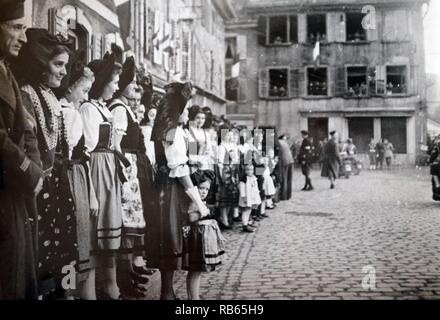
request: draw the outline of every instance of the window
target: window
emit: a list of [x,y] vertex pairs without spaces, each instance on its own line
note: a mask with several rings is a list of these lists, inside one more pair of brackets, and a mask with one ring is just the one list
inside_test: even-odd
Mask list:
[[269,44],[273,44],[277,45],[282,44],[297,43],[298,36],[298,29],[297,16],[272,16],[268,18],[269,26],[267,38]]
[[308,81],[307,86],[308,90],[307,91],[309,96],[326,96],[327,94],[327,68],[308,68],[307,73],[307,77]]
[[231,78],[226,80],[226,99],[229,101],[238,101],[238,86],[239,86],[237,78]]
[[272,97],[287,97],[288,95],[288,69],[269,69],[269,96]]
[[406,77],[406,66],[387,66],[386,71],[386,90],[388,95],[397,94],[403,94],[407,92]]
[[347,41],[366,41],[367,37],[366,36],[366,31],[363,27],[362,25],[362,21],[364,18],[364,14],[360,13],[347,13],[346,16],[346,27]]
[[368,84],[367,71],[367,67],[347,67],[347,96],[366,96],[368,93]]
[[318,41],[324,42],[327,40],[326,23],[326,15],[324,14],[313,14],[307,16],[307,38],[309,43],[314,43]]

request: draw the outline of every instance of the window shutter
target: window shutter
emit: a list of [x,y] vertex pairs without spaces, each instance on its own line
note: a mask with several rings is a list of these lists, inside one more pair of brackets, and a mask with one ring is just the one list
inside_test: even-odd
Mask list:
[[377,66],[376,69],[376,94],[381,95],[387,94],[386,93],[386,67],[384,66]]
[[345,95],[346,91],[346,72],[345,67],[337,67],[335,70],[335,96],[336,96],[340,97]]
[[[339,12],[334,14],[334,18],[336,19],[335,24],[335,41],[338,42],[345,42],[346,40],[346,16],[343,12]],[[327,26],[331,28],[333,27],[331,26]]]
[[262,98],[267,98],[268,96],[268,91],[269,85],[268,80],[269,82],[268,75],[268,71],[265,67],[264,69],[260,70],[259,75],[259,97]]
[[306,43],[307,41],[307,19],[305,14],[299,14],[298,17],[298,42],[301,43]]
[[290,90],[290,97],[299,97],[300,95],[299,69],[290,69],[290,76],[289,80]]
[[238,93],[238,97],[239,101],[244,102],[247,100],[246,91],[247,93],[247,83],[246,79],[237,79],[238,84],[237,89]]
[[102,39],[102,35],[100,34],[94,34],[92,37],[92,47],[93,47],[92,51],[92,55],[93,59],[101,59],[103,55],[102,52],[102,46],[103,48]]
[[237,39],[237,48],[238,54],[240,59],[245,59],[247,56],[247,37],[243,35],[239,35],[236,39]]
[[375,17],[372,22],[374,22],[374,25],[370,26],[374,28],[375,29],[367,29],[366,32],[367,40],[370,41],[377,41],[378,39],[378,33],[379,19],[381,19],[381,15],[379,15],[378,12],[375,16]]
[[267,33],[268,17],[266,16],[260,16],[258,22],[258,28],[257,32],[258,36],[258,44],[261,46],[265,46],[267,43]]

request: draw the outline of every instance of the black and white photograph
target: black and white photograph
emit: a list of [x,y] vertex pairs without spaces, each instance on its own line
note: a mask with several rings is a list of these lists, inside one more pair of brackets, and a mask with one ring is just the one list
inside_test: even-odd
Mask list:
[[[202,317],[228,315],[264,315],[264,302],[283,300],[440,300],[440,34],[440,0],[0,0],[0,301],[96,300],[107,301],[179,301],[171,311],[174,315]],[[229,302],[223,305],[195,308],[198,300]]]

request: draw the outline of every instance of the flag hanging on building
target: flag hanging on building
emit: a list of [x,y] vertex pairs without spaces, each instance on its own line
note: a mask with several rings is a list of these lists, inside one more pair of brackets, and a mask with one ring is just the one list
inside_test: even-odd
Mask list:
[[313,61],[316,61],[317,59],[320,55],[320,43],[321,42],[317,41],[313,50]]

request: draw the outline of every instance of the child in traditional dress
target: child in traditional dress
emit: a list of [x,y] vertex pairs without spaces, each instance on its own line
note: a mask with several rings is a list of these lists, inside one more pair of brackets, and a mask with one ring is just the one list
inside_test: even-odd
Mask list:
[[[218,225],[212,214],[202,218],[196,203],[192,202],[189,207],[188,212],[188,221],[187,225],[183,227],[185,260],[184,261],[184,269],[189,271],[187,277],[187,291],[189,300],[200,300],[200,284],[202,272],[209,272],[214,271],[217,266],[221,264],[222,260],[221,258],[225,251],[225,239],[222,234]],[[201,199],[205,202],[209,192],[212,183],[215,179],[215,173],[212,171],[202,171],[198,170],[190,176],[194,185],[198,187]]]
[[253,210],[258,208],[262,203],[260,193],[258,186],[258,181],[255,175],[255,170],[253,164],[246,164],[244,167],[244,174],[240,180],[239,189],[240,196],[239,201],[239,205],[241,209],[242,217],[243,231],[250,233],[255,232],[256,228],[253,226],[249,225],[250,216]]
[[270,209],[274,209],[274,206],[272,198],[276,193],[275,185],[273,179],[271,175],[272,172],[270,168],[270,157],[266,156],[262,158],[262,161],[264,165],[263,180],[263,188],[265,196],[265,208]]

